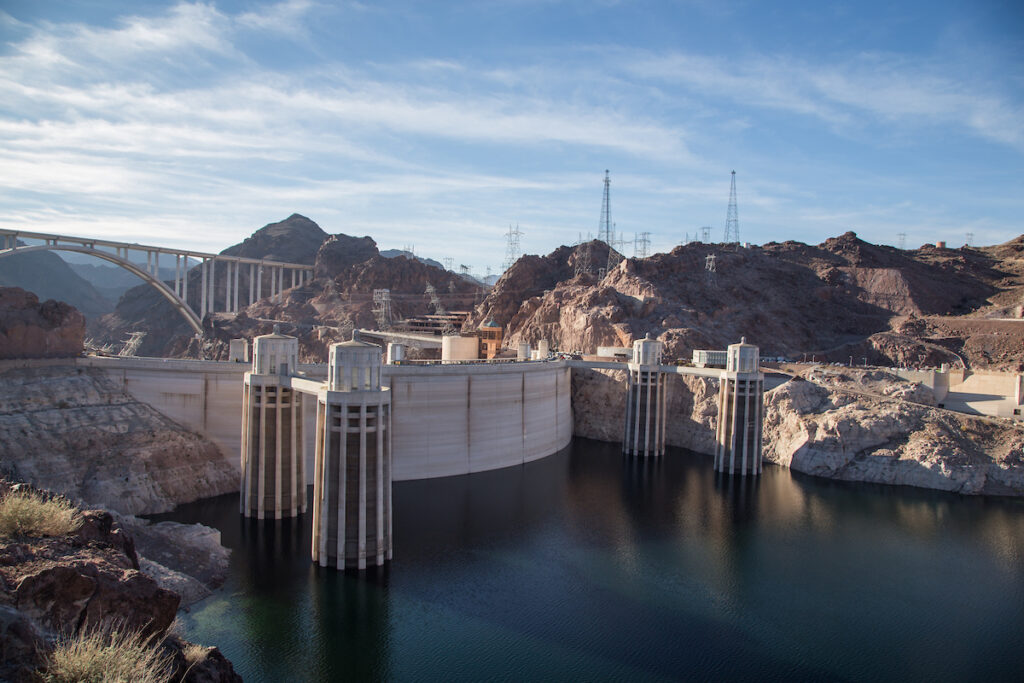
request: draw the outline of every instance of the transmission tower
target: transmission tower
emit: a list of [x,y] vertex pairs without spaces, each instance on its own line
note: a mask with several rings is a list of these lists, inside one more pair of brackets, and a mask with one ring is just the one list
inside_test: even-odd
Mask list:
[[726,223],[725,224],[725,236],[724,243],[728,244],[733,243],[739,243],[739,227],[736,188],[735,171],[731,172],[731,183]]
[[905,250],[906,246],[906,232],[897,233],[898,249],[901,250]]
[[643,232],[635,235],[634,242],[634,257],[640,259],[647,258],[649,254],[650,236],[651,232]]
[[966,235],[966,246],[971,247],[973,247],[974,236],[974,232],[967,232]]
[[447,256],[449,257],[443,257],[442,261],[445,271],[449,271],[453,270],[454,261],[453,257]]
[[601,215],[598,233],[598,239],[604,242],[610,246],[614,237],[610,214],[610,182],[609,171],[606,170],[605,175]]
[[[426,283],[426,293],[430,298],[435,311],[436,315],[448,317],[448,313],[441,301],[433,285],[428,280]],[[454,330],[450,320],[445,320],[442,332],[443,336],[453,334]]]
[[609,249],[607,264],[605,270],[606,273],[611,272],[624,258],[622,252],[625,242],[622,238],[621,233],[616,234],[613,223],[613,229],[611,235],[611,241],[608,243]]
[[390,293],[390,289],[375,289],[373,292],[374,310],[373,311],[378,325],[378,329],[382,330],[386,330],[391,327],[392,319],[392,314]]
[[407,254],[409,258],[415,258],[414,245],[409,244],[403,247],[403,251]]
[[712,228],[709,226],[702,226],[700,229],[701,233],[700,242],[706,244],[710,244]]
[[503,266],[503,270],[507,270],[521,257],[521,248],[520,237],[524,234],[519,229],[518,223],[513,230],[510,223],[507,235],[506,257]]
[[590,266],[591,254],[591,240],[589,240],[581,244],[581,247],[577,253],[577,257],[575,265],[575,275],[588,274],[591,272]]
[[464,276],[470,276],[471,265],[465,264],[460,264],[460,274]]

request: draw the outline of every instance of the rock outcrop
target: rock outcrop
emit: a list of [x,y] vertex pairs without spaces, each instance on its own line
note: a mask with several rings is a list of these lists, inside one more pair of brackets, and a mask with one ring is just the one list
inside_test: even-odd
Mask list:
[[[60,537],[22,538],[0,538],[0,648],[4,655],[0,668],[0,680],[32,681],[57,637],[109,624],[121,629],[136,629],[157,639],[172,660],[169,681],[241,681],[227,660],[212,648],[193,666],[193,674],[183,653],[186,643],[175,636],[165,637],[175,617],[180,599],[178,595],[159,586],[155,580],[140,570],[140,561],[131,538],[120,529],[110,514],[102,510],[81,511],[82,526],[77,530]],[[13,489],[25,487],[0,480],[0,499]]]
[[[961,360],[973,367],[1009,367],[1018,364],[1024,328],[994,331],[970,328],[963,316],[1002,315],[1024,296],[1024,264],[1014,243],[990,248],[939,249],[929,245],[913,251],[873,245],[847,233],[816,246],[790,242],[745,248],[695,243],[644,259],[627,259],[599,278],[597,267],[606,262],[608,247],[599,241],[589,244],[591,274],[575,274],[588,245],[560,248],[545,257],[525,256],[505,273],[471,319],[471,326],[492,318],[506,327],[506,346],[546,339],[561,350],[591,353],[600,345],[624,346],[648,333],[665,342],[667,358],[688,358],[693,348],[722,348],[744,336],[761,347],[763,355],[797,357],[806,352],[831,361],[847,361],[850,355],[881,364],[958,364]],[[906,320],[931,320],[935,331],[907,327]]]
[[313,264],[319,249],[328,236],[315,222],[304,216],[292,213],[287,219],[267,225],[259,229],[241,243],[224,249],[221,253],[225,255],[265,259],[290,263]]
[[335,277],[351,266],[364,262],[379,255],[375,241],[367,236],[359,238],[341,234],[329,236],[324,240],[316,252],[314,268],[314,278],[331,278]]
[[[621,442],[623,437],[627,378],[627,369],[592,369],[574,368],[572,372],[572,396],[574,423],[574,435],[606,442]],[[717,418],[717,402],[718,380],[700,377],[679,375],[669,375],[666,379],[667,414],[666,441],[668,445],[710,455],[714,453]]]
[[764,459],[809,474],[836,479],[922,487],[971,494],[1024,496],[1024,428],[1008,421],[970,416],[906,401],[820,385],[813,382],[794,380],[766,394],[764,433]]
[[85,330],[85,319],[75,308],[65,303],[51,300],[41,303],[36,295],[16,287],[0,287],[0,359],[39,358],[62,358],[78,356],[82,354]]
[[6,475],[58,492],[91,505],[101,505],[125,514],[153,513],[171,510],[178,504],[237,490],[238,474],[213,443],[187,430],[149,406],[134,399],[99,370],[69,366],[8,370],[0,374],[0,467]]

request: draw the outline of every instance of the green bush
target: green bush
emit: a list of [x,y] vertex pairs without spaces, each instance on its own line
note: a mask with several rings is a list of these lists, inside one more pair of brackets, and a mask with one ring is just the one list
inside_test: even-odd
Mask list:
[[47,657],[45,669],[39,673],[41,679],[49,683],[89,682],[94,683],[156,683],[168,680],[171,673],[172,657],[160,649],[153,638],[144,637],[139,630],[127,630],[108,625],[93,629],[82,629],[77,636],[59,639],[54,649]]
[[58,536],[73,532],[81,526],[82,520],[79,511],[68,501],[62,498],[47,498],[38,492],[17,490],[8,493],[0,501],[0,538],[23,537]]

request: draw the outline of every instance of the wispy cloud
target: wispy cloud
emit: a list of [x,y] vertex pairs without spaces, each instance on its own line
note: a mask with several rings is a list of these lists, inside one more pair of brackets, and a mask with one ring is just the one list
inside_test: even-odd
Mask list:
[[756,55],[742,60],[680,53],[664,54],[634,53],[622,62],[625,70],[636,77],[682,86],[704,94],[722,98],[733,105],[767,108],[814,117],[838,128],[866,126],[881,118],[890,123],[917,125],[923,123],[952,124],[986,138],[1024,150],[1024,110],[1019,103],[1000,93],[996,86],[979,81],[967,83],[947,76],[942,67],[924,63],[915,63],[899,55],[862,54],[839,63],[814,63],[795,58],[773,55]]

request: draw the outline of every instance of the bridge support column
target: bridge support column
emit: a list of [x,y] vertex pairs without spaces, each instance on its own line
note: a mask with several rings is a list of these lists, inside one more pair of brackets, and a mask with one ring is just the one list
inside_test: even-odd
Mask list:
[[757,346],[747,344],[744,337],[741,343],[728,346],[726,368],[720,375],[719,406],[716,451],[714,465],[716,471],[730,474],[757,475],[762,471],[763,374],[759,370],[759,350]]
[[623,452],[628,455],[659,456],[664,454],[666,422],[666,376],[660,369],[662,349],[662,342],[648,338],[633,342],[633,360],[628,366],[628,383],[623,444]]
[[208,260],[204,258],[201,263],[201,298],[200,311],[199,315],[200,319],[204,318],[208,310],[207,305],[207,298]]
[[232,299],[232,261],[225,261],[225,303],[224,310],[227,312],[233,312]]
[[256,300],[259,300],[263,298],[262,278],[263,272],[263,267],[261,264],[258,268],[257,277],[256,296]]
[[234,264],[234,273],[233,296],[232,306],[231,308],[232,312],[238,312],[239,308],[239,298],[238,294],[239,284],[239,270],[241,263],[236,261]]
[[298,516],[306,511],[302,394],[291,388],[289,374],[297,367],[298,339],[276,333],[257,337],[253,345],[253,369],[244,377],[240,512],[247,517],[260,519]]
[[209,286],[208,303],[207,313],[212,313],[216,311],[215,298],[216,257],[210,259],[209,264],[209,278],[208,282]]
[[381,386],[381,349],[377,346],[355,341],[331,345],[327,385],[319,391],[317,410],[317,432],[314,482],[312,560],[323,567],[363,569],[370,565],[379,566],[392,559],[392,476],[390,390]]
[[255,290],[254,288],[256,280],[255,277],[255,264],[250,263],[249,276],[249,290],[248,305],[251,305],[255,300],[254,296]]

